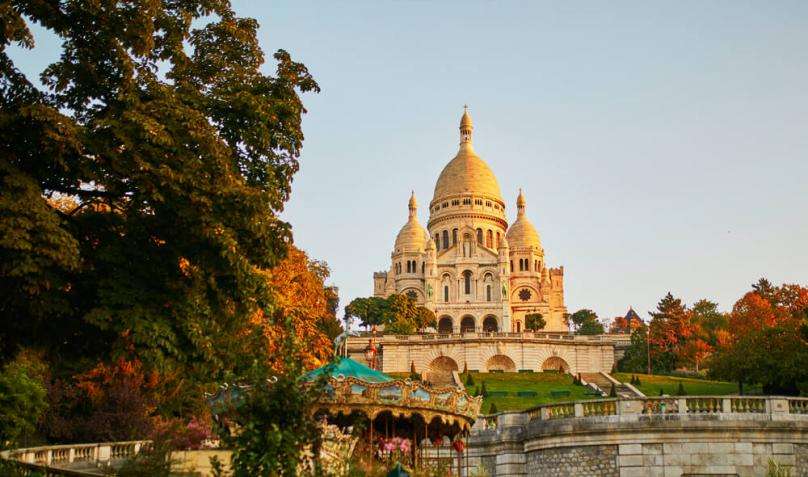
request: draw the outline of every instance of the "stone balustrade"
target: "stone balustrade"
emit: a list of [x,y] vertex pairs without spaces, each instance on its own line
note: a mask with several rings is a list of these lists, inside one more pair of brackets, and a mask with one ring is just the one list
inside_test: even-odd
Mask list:
[[631,476],[734,475],[745,477],[765,474],[770,461],[779,463],[794,475],[808,475],[808,398],[772,396],[663,396],[658,397],[608,399],[559,403],[539,406],[522,412],[505,412],[481,417],[475,424],[469,440],[469,469],[482,468],[491,476],[519,476],[530,475],[571,476],[598,475],[626,477]]
[[[397,335],[377,333],[376,338],[382,341],[386,340],[405,341],[449,341],[475,339],[518,340],[528,339],[565,342],[601,342],[630,345],[630,335],[607,334],[599,335],[579,335],[568,333],[538,332],[467,332],[465,333],[429,333],[406,335]],[[371,336],[371,332],[361,332],[356,336],[366,338]]]
[[[128,441],[121,442],[62,445],[58,445],[28,448],[16,449],[0,453],[0,458],[18,462],[24,464],[28,468],[54,469],[65,468],[73,468],[78,466],[89,467],[105,467],[117,461],[122,461],[130,458],[151,445],[151,441]],[[81,472],[73,472],[69,475],[81,475]]]
[[768,396],[694,396],[672,397],[664,396],[626,399],[608,399],[559,403],[539,406],[525,411],[530,421],[575,417],[620,415],[629,414],[718,414],[737,413],[770,414],[784,413],[808,415],[808,398],[803,398]]

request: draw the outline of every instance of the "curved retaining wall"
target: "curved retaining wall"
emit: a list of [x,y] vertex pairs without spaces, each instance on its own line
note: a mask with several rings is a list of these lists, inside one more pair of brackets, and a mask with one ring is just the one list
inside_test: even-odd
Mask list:
[[469,440],[469,473],[482,466],[488,476],[594,476],[758,476],[765,475],[770,459],[789,469],[792,476],[808,476],[808,399],[728,397],[690,397],[686,398],[656,398],[581,402],[539,407],[523,413],[504,413],[480,419]]

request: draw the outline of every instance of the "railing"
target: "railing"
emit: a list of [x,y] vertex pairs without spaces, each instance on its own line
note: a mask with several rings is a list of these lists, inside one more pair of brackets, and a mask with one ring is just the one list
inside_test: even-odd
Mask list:
[[529,421],[543,421],[566,418],[601,416],[644,415],[668,415],[672,414],[689,415],[746,414],[771,415],[808,415],[808,398],[802,398],[771,396],[694,396],[672,397],[659,397],[595,400],[568,402],[538,406],[524,411]]
[[[578,335],[567,333],[537,332],[478,332],[449,333],[430,333],[407,335],[385,335],[381,333],[376,334],[377,339],[395,341],[425,341],[486,339],[507,340],[511,339],[516,340],[530,339],[569,342],[583,342],[587,343],[598,342],[606,344],[627,344],[631,341],[624,335]],[[362,332],[357,336],[349,338],[349,340],[362,340],[372,334],[368,332]]]
[[104,467],[115,461],[129,459],[141,451],[146,449],[151,445],[151,441],[128,441],[122,442],[87,444],[61,445],[16,449],[0,453],[0,458],[16,462],[26,469],[40,470],[61,469],[55,475],[85,475],[78,471],[62,472],[64,468],[70,468],[73,463],[93,464],[98,467]]

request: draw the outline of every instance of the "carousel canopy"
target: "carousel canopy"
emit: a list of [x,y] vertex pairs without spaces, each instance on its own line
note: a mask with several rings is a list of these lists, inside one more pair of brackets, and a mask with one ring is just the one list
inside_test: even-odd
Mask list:
[[324,366],[311,371],[304,376],[304,379],[308,381],[314,381],[324,374],[334,378],[353,378],[372,383],[380,383],[393,381],[393,378],[379,371],[370,368],[350,358],[344,357],[337,357],[334,361]]

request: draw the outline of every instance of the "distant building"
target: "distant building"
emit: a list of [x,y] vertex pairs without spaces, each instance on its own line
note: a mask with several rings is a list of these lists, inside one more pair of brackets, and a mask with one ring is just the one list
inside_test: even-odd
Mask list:
[[563,280],[564,268],[548,268],[538,232],[527,217],[525,196],[520,189],[516,202],[517,218],[510,226],[505,213],[506,207],[495,176],[489,167],[475,152],[472,146],[473,121],[466,109],[460,121],[460,144],[458,153],[443,169],[435,186],[426,229],[418,222],[415,194],[409,198],[409,218],[396,237],[389,271],[373,273],[374,296],[385,297],[395,293],[407,294],[437,314],[439,333],[498,332],[521,332],[525,330],[525,314],[541,312],[546,322],[545,331],[566,332]]
[[629,334],[634,330],[641,327],[643,323],[643,321],[637,313],[630,307],[625,316],[621,317],[622,316],[615,317],[609,327],[609,333],[622,334]]

